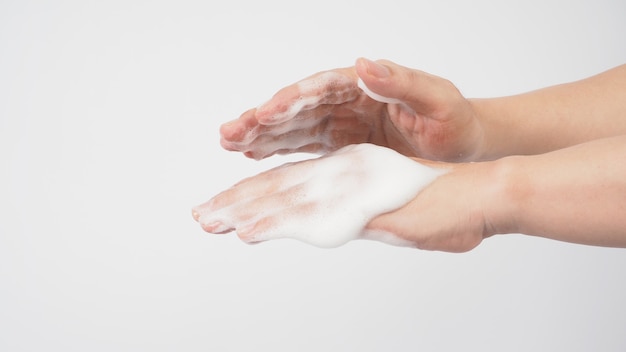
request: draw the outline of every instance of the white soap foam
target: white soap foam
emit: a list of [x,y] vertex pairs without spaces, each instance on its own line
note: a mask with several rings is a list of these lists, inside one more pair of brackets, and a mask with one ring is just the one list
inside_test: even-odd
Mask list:
[[[302,111],[313,109],[317,107],[321,104],[337,103],[333,97],[341,97],[345,96],[347,100],[355,97],[350,95],[350,91],[354,89],[352,78],[333,71],[327,71],[319,74],[296,83],[300,96],[298,100],[294,101],[284,112],[277,113],[272,116],[271,123],[274,124],[282,123],[292,119]],[[262,109],[267,102],[257,108]]]
[[400,100],[393,98],[386,97],[373,92],[367,87],[360,77],[357,82],[357,86],[365,92],[368,96],[374,100],[384,103],[395,104],[401,104],[404,103]]
[[247,150],[253,151],[255,159],[262,159],[277,151],[288,151],[292,152],[302,147],[312,144],[317,144],[325,146],[329,143],[328,135],[324,133],[314,133],[310,132],[320,123],[321,118],[311,117],[310,118],[292,119],[274,126],[271,131],[267,131],[262,135],[256,136],[256,138],[247,143]]
[[255,222],[268,217],[275,218],[272,226],[254,234],[248,240],[252,242],[264,241],[281,238],[291,238],[324,248],[336,247],[356,239],[373,239],[397,245],[412,245],[392,234],[369,231],[365,229],[370,220],[379,215],[399,208],[411,201],[425,187],[446,171],[425,166],[390,149],[370,144],[357,144],[348,146],[319,158],[293,163],[282,168],[288,176],[280,187],[281,192],[293,191],[288,199],[277,206],[253,210],[257,213],[252,218],[240,219],[241,213],[250,212],[250,199],[243,200],[228,207],[214,211],[198,208],[197,210],[201,215],[199,221],[206,224],[218,221],[226,225],[221,227],[222,232],[227,227],[242,229],[253,226]]

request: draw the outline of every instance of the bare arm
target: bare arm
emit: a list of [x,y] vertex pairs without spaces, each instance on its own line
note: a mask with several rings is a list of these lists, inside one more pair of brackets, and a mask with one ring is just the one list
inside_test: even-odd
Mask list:
[[533,235],[571,242],[594,245],[626,247],[626,135],[597,140],[542,155],[504,159],[508,170],[506,193],[511,198],[508,216],[500,216],[498,223],[504,233],[511,232]]
[[622,65],[592,77],[570,83],[550,87],[514,96],[488,99],[470,99],[485,133],[484,143],[480,159],[487,160],[509,155],[530,154],[539,154],[595,139],[626,134],[626,65]]

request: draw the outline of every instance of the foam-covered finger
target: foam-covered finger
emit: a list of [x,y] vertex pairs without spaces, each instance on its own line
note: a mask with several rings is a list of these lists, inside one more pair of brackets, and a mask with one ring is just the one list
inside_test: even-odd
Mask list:
[[254,222],[250,222],[242,225],[238,228],[236,230],[238,237],[244,242],[249,244],[253,244],[273,239],[268,236],[264,236],[260,235],[276,227],[279,220],[279,218],[275,216],[270,217],[265,217]]
[[218,219],[205,219],[205,217],[200,217],[199,222],[202,228],[206,232],[216,234],[225,234],[233,231],[235,228],[222,220]]
[[204,231],[216,234],[229,232],[233,230],[232,222],[221,214],[212,210],[212,200],[197,206],[192,209],[192,216],[201,226]]
[[323,104],[340,104],[353,100],[360,95],[360,91],[356,85],[356,76],[348,74],[347,71],[336,70],[319,73],[281,90],[269,101],[257,108],[256,115],[256,119],[262,124],[270,125],[284,122],[293,118],[302,111],[310,110],[314,109]]
[[193,209],[194,217],[200,224],[205,231],[216,234],[229,232],[252,226],[257,222],[262,222],[265,218],[273,217],[277,214],[283,214],[287,213],[292,209],[299,208],[299,202],[306,202],[305,187],[300,183],[288,188],[276,188],[258,196],[244,197],[227,205],[215,203],[220,203],[220,196],[227,198],[233,195],[223,194],[204,204]]
[[242,114],[236,119],[225,123],[220,126],[220,135],[226,139],[236,141],[240,141],[244,140],[247,136],[247,132],[254,128],[259,124],[254,116],[256,109],[250,109]]
[[283,208],[282,211],[272,211],[259,218],[254,221],[246,223],[236,229],[238,235],[241,240],[247,243],[255,243],[284,238],[292,238],[300,240],[304,240],[301,234],[306,232],[306,219],[313,215],[314,203],[303,203],[295,207],[287,208]]
[[279,151],[297,150],[302,147],[313,144],[322,145],[328,145],[328,133],[322,133],[318,130],[325,128],[322,126],[316,126],[308,128],[293,130],[280,135],[261,135],[250,145],[246,155],[257,160],[263,159],[275,154]]
[[311,110],[302,111],[291,119],[279,124],[271,125],[259,125],[256,129],[255,137],[267,135],[279,136],[296,130],[300,130],[317,127],[319,130],[325,124],[332,114],[333,110],[333,105],[321,105],[315,109]]
[[247,202],[237,204],[224,210],[228,215],[232,223],[237,230],[248,227],[252,224],[263,221],[266,218],[275,216],[278,214],[284,214],[293,208],[297,208],[300,202],[306,201],[302,185],[296,185],[296,186],[261,197],[252,199]]
[[236,143],[246,142],[250,137],[250,132],[254,130],[258,126],[258,122],[255,117],[255,109],[250,109],[242,114],[239,118],[225,123],[220,126],[220,136],[224,141],[235,144]]
[[[292,149],[296,147],[292,145],[294,139],[284,138],[280,137],[299,130],[308,129],[321,132],[328,116],[332,114],[333,109],[333,105],[322,105],[317,108],[312,110],[302,111],[291,119],[279,124],[271,125],[263,125],[251,123],[245,127],[246,129],[239,134],[240,138],[229,138],[223,133],[220,142],[223,148],[227,150],[244,152],[247,157],[260,159],[254,155],[266,155],[275,153],[266,151],[262,153],[255,150],[260,148],[267,150],[268,146],[262,146],[262,141],[269,140],[282,140],[283,144],[280,149]],[[228,125],[227,129],[231,128]]]
[[329,206],[324,204],[306,200],[291,208],[286,208],[281,212],[275,212],[255,221],[236,229],[239,237],[247,243],[255,243],[278,239],[289,238],[314,245],[323,248],[333,248],[344,244],[352,238],[346,237],[346,233],[354,232],[354,228],[358,228],[361,226],[352,222],[344,222],[334,219],[328,220],[330,215],[343,216],[330,210]]
[[351,118],[330,118],[321,123],[305,128],[291,131],[276,135],[272,135],[268,134],[259,136],[249,147],[249,157],[257,159],[267,158],[272,155],[279,154],[286,154],[303,152],[308,153],[324,153],[336,150],[346,145],[367,142],[370,138],[372,126],[366,122],[353,117]]
[[221,234],[230,232],[234,230],[249,219],[254,213],[246,206],[253,201],[242,201],[220,208],[214,209],[210,206],[203,208],[194,208],[194,216],[202,227],[204,231],[215,234]]

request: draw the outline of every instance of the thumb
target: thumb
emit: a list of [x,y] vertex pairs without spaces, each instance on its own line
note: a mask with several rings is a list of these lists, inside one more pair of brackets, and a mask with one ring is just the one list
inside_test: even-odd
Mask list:
[[[452,101],[456,100],[460,93],[452,83],[442,78],[417,70],[401,66],[387,60],[372,61],[364,58],[359,58],[355,65],[357,74],[364,85],[366,93],[375,93],[371,97],[376,100],[395,103],[400,102],[404,103],[419,113],[431,113],[446,107]],[[376,97],[384,98],[382,100]]]

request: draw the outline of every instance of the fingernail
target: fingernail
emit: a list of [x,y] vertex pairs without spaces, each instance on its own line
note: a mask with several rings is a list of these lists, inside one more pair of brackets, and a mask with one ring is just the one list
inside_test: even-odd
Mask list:
[[367,71],[369,74],[378,78],[384,78],[389,77],[391,73],[387,67],[378,63],[368,59],[363,59],[366,61],[367,65]]

